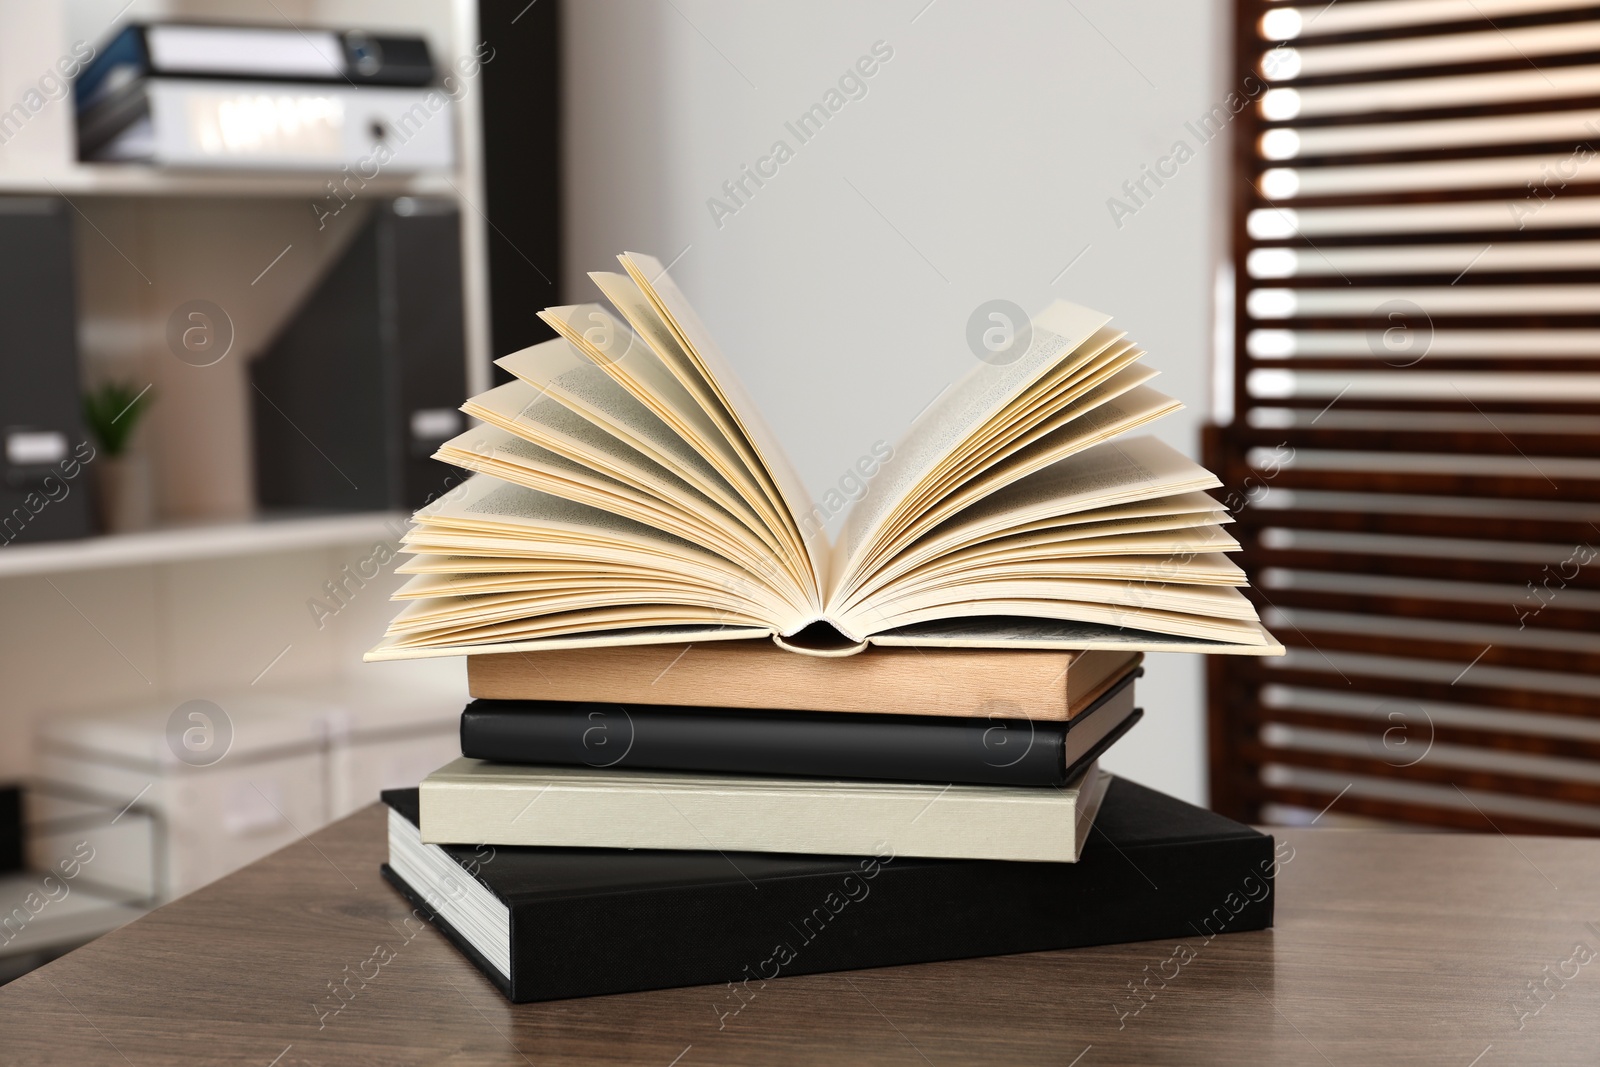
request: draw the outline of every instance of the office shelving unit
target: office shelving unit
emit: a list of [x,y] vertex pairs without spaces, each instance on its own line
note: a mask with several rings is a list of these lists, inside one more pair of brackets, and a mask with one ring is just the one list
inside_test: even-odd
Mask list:
[[[289,518],[257,517],[251,497],[248,362],[342,252],[370,203],[404,196],[454,201],[461,220],[465,338],[462,396],[488,388],[491,375],[486,202],[484,192],[480,77],[453,102],[457,162],[449,171],[379,175],[363,186],[351,212],[318,230],[311,204],[327,194],[331,173],[255,171],[176,171],[147,166],[77,162],[71,97],[50,99],[0,142],[0,196],[64,197],[75,209],[80,348],[87,375],[151,381],[157,398],[145,430],[158,485],[159,529],[36,545],[6,545],[0,576],[143,563],[230,552],[242,554],[367,541],[388,516],[370,513]],[[223,19],[245,23],[423,33],[441,69],[470,54],[480,41],[476,0],[231,0],[226,6],[178,0],[0,0],[0,111],[21,100],[79,40],[100,47],[116,26],[131,20]],[[201,371],[178,364],[164,348],[165,318],[172,308],[199,297],[227,308],[236,326],[235,350],[222,365]]]
[[0,554],[0,578],[167,563],[364,544],[390,537],[410,519],[402,512],[361,512],[335,515],[166,526],[156,530],[97,536],[78,540],[9,545]]
[[[396,685],[412,695],[431,693],[391,737],[392,700],[349,728],[362,734],[335,784],[366,799],[378,773],[458,714],[465,687],[445,662],[421,670],[408,690],[395,672],[362,666],[359,654],[381,634],[395,575],[367,567],[376,545],[391,550],[406,515],[383,510],[273,516],[254,506],[249,359],[263,352],[360,232],[370,206],[407,197],[448,201],[460,221],[464,341],[460,396],[488,389],[492,377],[488,242],[511,240],[490,228],[481,114],[487,79],[480,72],[452,102],[456,160],[448,170],[376,176],[322,228],[311,205],[328,192],[329,172],[207,171],[78,162],[72,100],[58,94],[7,127],[5,116],[80,39],[98,47],[125,21],[201,20],[423,34],[441,70],[473,52],[490,32],[501,42],[500,96],[518,99],[517,122],[553,112],[553,96],[524,104],[517,79],[541,67],[513,54],[531,43],[554,52],[550,0],[512,25],[481,27],[475,0],[0,0],[0,197],[49,197],[72,205],[79,366],[87,380],[112,377],[153,386],[156,401],[140,434],[158,483],[158,526],[147,531],[34,543],[0,543],[0,673],[8,679],[0,726],[14,743],[0,747],[0,781],[37,780],[40,764],[33,740],[48,719],[138,706],[169,707],[228,694],[330,700]],[[189,366],[169,351],[165,328],[175,308],[194,298],[215,302],[234,320],[234,350],[212,367]],[[554,276],[554,255],[501,217],[497,223]],[[119,912],[68,933],[84,940],[130,915]],[[240,705],[231,712],[242,730],[255,720]],[[307,611],[312,600],[333,605],[334,617]],[[26,359],[30,353],[0,349],[0,359]],[[555,201],[540,199],[554,227]],[[350,403],[380,403],[377,397],[351,396]],[[88,492],[85,476],[71,490]]]

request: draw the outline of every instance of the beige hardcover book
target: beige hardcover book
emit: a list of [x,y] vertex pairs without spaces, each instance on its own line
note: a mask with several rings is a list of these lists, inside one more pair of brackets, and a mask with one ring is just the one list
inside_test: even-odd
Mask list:
[[814,711],[1068,720],[1141,662],[1142,653],[1116,649],[1065,651],[1006,649],[872,647],[858,655],[841,658],[797,656],[764,639],[691,644],[592,647],[533,653],[502,653],[467,657],[470,695],[484,699],[543,700]]
[[426,777],[420,787],[421,837],[426,843],[693,850],[854,855],[881,853],[886,844],[898,856],[1053,862],[1076,862],[1110,780],[1094,763],[1067,788],[1015,787],[804,779],[508,765],[461,758]]
[[551,308],[541,315],[561,336],[499,360],[515,379],[471,399],[462,408],[482,423],[440,446],[437,458],[475,473],[466,483],[418,511],[404,542],[402,608],[370,659],[684,645],[758,638],[815,657],[848,657],[874,646],[946,649],[1185,651],[1264,655],[1283,652],[1241,591],[1247,577],[1227,556],[1240,547],[1223,529],[1232,516],[1206,493],[1217,477],[1151,436],[1128,436],[1182,405],[1152,387],[1142,350],[1093,310],[1057,301],[1028,322],[1004,323],[1012,347],[974,364],[920,415],[896,444],[876,450],[859,472],[866,485],[832,544],[822,526],[844,500],[814,502],[706,327],[658,260],[628,252],[619,271],[590,275],[615,312],[595,303]]

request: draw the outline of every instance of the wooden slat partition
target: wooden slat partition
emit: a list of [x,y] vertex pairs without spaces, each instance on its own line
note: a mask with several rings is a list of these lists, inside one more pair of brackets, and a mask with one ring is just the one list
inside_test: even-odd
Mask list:
[[[1600,333],[1582,340],[1600,321],[1600,54],[1571,44],[1600,35],[1600,5],[1541,0],[1494,4],[1493,21],[1472,5],[1391,0],[1343,0],[1337,5],[1237,0],[1236,82],[1250,93],[1229,126],[1233,140],[1231,234],[1235,289],[1230,417],[1205,431],[1205,462],[1221,476],[1258,609],[1289,651],[1283,659],[1213,657],[1208,664],[1212,806],[1236,818],[1331,822],[1351,817],[1456,829],[1518,833],[1600,834]],[[1474,179],[1441,164],[1458,162],[1529,180]]]

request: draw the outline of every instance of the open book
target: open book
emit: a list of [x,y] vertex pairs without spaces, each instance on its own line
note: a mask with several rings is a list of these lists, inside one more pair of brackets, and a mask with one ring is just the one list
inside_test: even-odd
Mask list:
[[698,316],[655,258],[633,252],[619,257],[626,273],[591,274],[617,314],[596,305],[556,307],[541,315],[561,336],[498,360],[515,378],[462,406],[482,423],[441,446],[435,458],[476,473],[455,490],[418,511],[406,537],[404,607],[368,659],[763,637],[798,652],[844,656],[871,644],[1020,648],[1116,648],[1272,654],[1282,652],[1239,589],[1246,575],[1224,555],[1239,545],[1221,529],[1230,516],[1205,490],[1221,484],[1212,474],[1151,437],[1122,437],[1182,405],[1146,384],[1157,373],[1137,363],[1142,352],[1100,314],[1060,301],[1034,318],[1026,351],[1003,364],[981,361],[930,405],[881,461],[832,545],[821,529],[829,511],[813,501]]

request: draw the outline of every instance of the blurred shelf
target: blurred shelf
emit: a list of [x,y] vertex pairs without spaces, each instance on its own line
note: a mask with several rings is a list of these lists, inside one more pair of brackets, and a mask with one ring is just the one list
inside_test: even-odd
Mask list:
[[[156,196],[220,198],[324,196],[328,185],[340,172],[277,172],[257,170],[219,171],[170,170],[135,164],[81,164],[58,170],[0,170],[0,194],[88,196]],[[454,196],[462,180],[458,175],[441,173],[388,175],[380,174],[367,181],[361,192],[373,196]]]
[[361,543],[372,540],[393,539],[410,517],[402,512],[366,512],[301,518],[266,518],[249,522],[174,527],[144,532],[99,536],[78,540],[28,544],[0,544],[0,578],[267,553]]

